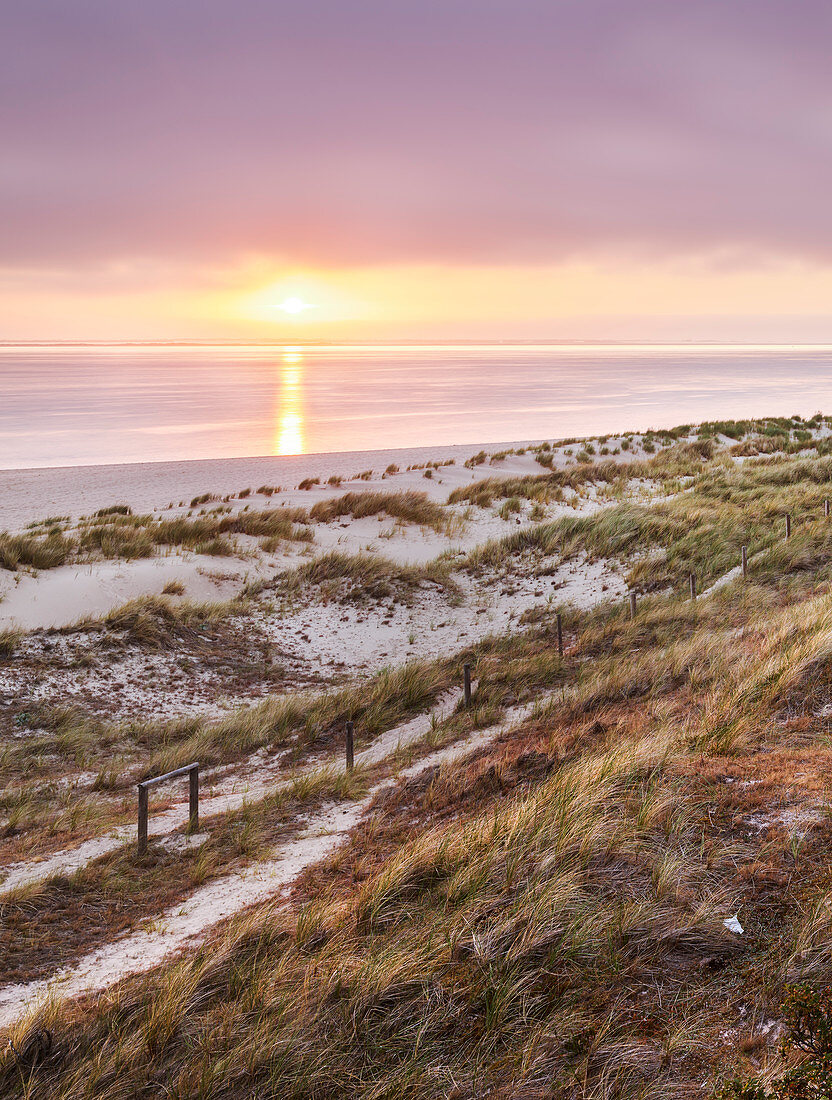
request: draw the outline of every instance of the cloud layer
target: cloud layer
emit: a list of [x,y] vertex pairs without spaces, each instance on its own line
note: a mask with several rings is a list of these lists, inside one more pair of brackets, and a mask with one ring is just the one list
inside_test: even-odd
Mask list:
[[828,61],[832,7],[814,0],[314,0],[130,0],[29,0],[4,6],[0,21],[0,203],[4,212],[0,265],[33,269],[137,260],[212,263],[259,252],[300,264],[549,262],[591,252],[779,254],[826,260],[832,251],[828,181],[832,172],[832,69]]

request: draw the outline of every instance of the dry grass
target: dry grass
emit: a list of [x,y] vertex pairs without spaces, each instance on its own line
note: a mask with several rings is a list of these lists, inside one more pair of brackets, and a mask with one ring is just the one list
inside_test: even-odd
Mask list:
[[272,794],[214,818],[203,818],[201,829],[209,834],[206,842],[197,847],[172,847],[153,841],[144,857],[137,857],[133,842],[91,863],[71,876],[57,876],[0,897],[0,983],[31,981],[47,975],[115,937],[132,930],[189,895],[196,888],[250,862],[268,855],[276,843],[303,829],[307,815],[327,801],[353,800],[363,797],[366,787],[365,777],[357,771],[350,776],[323,771],[291,782]]
[[15,535],[0,532],[0,568],[13,571],[22,566],[27,566],[38,570],[55,568],[65,563],[73,550],[73,543],[57,528],[52,528],[42,535],[25,534]]
[[[75,1098],[167,1094],[223,1098],[521,1097],[608,1100],[700,1096],[725,1073],[749,1074],[775,1056],[774,1040],[761,1039],[763,1022],[777,1018],[785,979],[832,982],[828,939],[832,826],[828,819],[832,685],[831,544],[821,510],[832,474],[828,459],[749,462],[740,468],[707,459],[708,433],[698,449],[667,448],[666,469],[691,478],[689,490],[650,509],[628,504],[513,535],[468,560],[474,570],[578,553],[619,558],[649,594],[632,622],[618,606],[569,617],[565,657],[558,658],[550,627],[487,641],[451,660],[409,666],[316,698],[274,700],[219,723],[135,724],[128,736],[148,754],[148,772],[192,759],[232,759],[265,745],[294,744],[299,755],[330,746],[350,717],[364,740],[428,706],[459,677],[459,660],[472,660],[479,683],[473,710],[454,714],[432,737],[458,736],[515,704],[546,695],[530,722],[472,759],[422,775],[384,794],[347,845],[299,880],[289,906],[265,905],[237,919],[200,950],[83,1006],[46,1007],[37,1024],[51,1028],[55,1044],[37,1063],[3,1056],[0,1090],[11,1096]],[[321,597],[416,592],[421,584],[449,585],[451,575],[327,554],[292,573],[286,594],[315,589]],[[751,550],[752,574],[695,603],[677,598],[690,568],[706,583],[735,566],[742,543]],[[71,746],[89,736],[68,719],[51,734]],[[787,544],[775,523],[787,511],[795,517],[795,534]],[[746,933],[734,936],[722,921],[738,910]],[[37,813],[37,789],[29,789],[20,813]],[[26,1023],[13,1034],[19,1050],[34,1033]]]
[[298,508],[287,508],[229,513],[221,509],[205,515],[167,519],[133,515],[126,506],[112,506],[81,522],[74,532],[58,525],[22,535],[0,534],[0,568],[15,570],[23,566],[38,569],[52,569],[72,560],[90,560],[96,558],[132,560],[153,556],[160,547],[175,547],[212,555],[227,555],[235,552],[234,535],[244,535],[286,541],[308,542],[313,538],[308,511]]
[[[557,1093],[577,1078],[593,1088],[606,1081],[615,1096],[646,1079],[658,1086],[670,1079],[673,1048],[677,1063],[699,1055],[695,1033],[681,1039],[696,1014],[686,1002],[658,1028],[649,1014],[635,1013],[638,989],[647,981],[668,998],[680,979],[700,981],[702,960],[726,964],[738,947],[720,921],[728,900],[714,886],[714,870],[695,858],[696,826],[675,805],[674,791],[660,775],[667,748],[659,742],[632,753],[590,754],[509,804],[418,835],[346,895],[324,892],[289,918],[266,909],[233,925],[212,951],[164,972],[155,988],[126,992],[80,1028],[60,1033],[58,1044],[73,1057],[40,1067],[29,1080],[30,1096],[44,1095],[48,1086],[67,1098],[91,1090],[104,1097],[137,1093],[162,1072],[174,1094],[225,1095],[442,1096],[462,1087],[461,1095],[514,1095],[541,1082]],[[233,1058],[221,1057],[221,1035],[233,1036]]]
[[278,577],[271,587],[274,591],[285,596],[297,596],[306,589],[314,590],[320,600],[377,601],[389,598],[410,603],[419,589],[429,587],[442,590],[450,597],[458,593],[458,585],[453,578],[450,565],[440,559],[422,566],[411,566],[392,562],[376,555],[364,554],[348,554],[332,550]]
[[394,493],[374,492],[359,493],[351,492],[338,497],[316,503],[309,512],[311,521],[328,523],[343,516],[349,515],[356,519],[381,514],[385,514],[401,521],[430,527],[442,533],[446,526],[446,513],[442,506],[430,500],[425,493],[411,491]]

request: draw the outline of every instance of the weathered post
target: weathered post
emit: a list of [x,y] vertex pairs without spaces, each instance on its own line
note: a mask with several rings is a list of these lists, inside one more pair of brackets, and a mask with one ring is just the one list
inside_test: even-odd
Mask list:
[[354,725],[352,721],[348,721],[346,725],[346,770],[348,773],[353,771],[354,765]]
[[139,856],[145,855],[147,849],[148,827],[148,789],[144,784],[138,784],[138,835],[137,852]]
[[791,518],[790,514],[786,514],[785,519],[785,536],[788,540],[791,536]]
[[825,498],[824,505],[824,513],[827,518],[830,516],[830,500]]
[[471,667],[470,663],[465,663],[463,667],[464,693],[464,704],[466,707],[470,707],[472,702],[471,679]]
[[187,774],[189,779],[189,822],[188,827],[190,832],[198,831],[199,825],[198,794],[199,796],[198,762],[194,762],[155,777],[138,782],[138,810],[137,851],[140,856],[146,853],[148,840],[148,801],[150,788],[177,777]]
[[741,556],[742,574],[744,578],[747,577],[748,568],[747,565],[747,547],[743,545],[741,549]]
[[690,596],[691,600],[696,600],[696,579],[695,575],[692,571],[689,575],[689,580]]
[[636,615],[636,602],[637,598],[635,592],[631,592],[629,596],[629,600],[630,618],[634,619]]
[[562,658],[564,653],[563,640],[562,617],[561,613],[557,613],[556,619],[557,629],[557,637],[558,655]]
[[195,833],[199,830],[199,774],[198,765],[194,765],[189,772],[189,828],[190,832]]

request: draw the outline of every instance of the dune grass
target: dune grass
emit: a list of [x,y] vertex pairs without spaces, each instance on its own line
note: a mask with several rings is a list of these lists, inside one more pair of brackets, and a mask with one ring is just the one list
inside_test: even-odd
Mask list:
[[[377,850],[370,825],[354,855],[335,856],[326,875],[286,914],[267,906],[236,922],[204,951],[103,999],[94,1012],[64,1019],[48,1009],[39,1022],[52,1028],[60,1054],[24,1071],[27,1097],[137,1094],[162,1073],[174,1093],[242,1097],[254,1091],[280,1096],[445,1096],[453,1086],[466,1095],[515,1095],[538,1085],[558,1096],[580,1080],[583,1095],[618,1096],[671,1095],[681,1081],[697,1082],[714,1067],[714,999],[729,1003],[739,982],[751,981],[747,951],[722,922],[738,905],[737,857],[712,830],[714,801],[696,793],[696,781],[679,771],[689,752],[724,752],[727,745],[714,720],[729,707],[744,717],[743,752],[805,683],[832,688],[827,651],[832,630],[828,597],[814,596],[797,611],[772,607],[763,638],[747,648],[735,630],[755,606],[738,599],[732,616],[720,600],[684,605],[663,596],[647,602],[633,623],[610,610],[590,617],[575,641],[592,661],[569,659],[575,687],[537,717],[542,732],[617,713],[629,736],[596,749],[577,750],[542,780],[506,800],[483,798],[469,815],[403,833]],[[499,681],[502,702],[565,672],[542,631],[535,640],[503,639],[477,661],[482,693]],[[819,936],[797,919],[794,942],[808,959]],[[755,956],[761,992],[770,996],[765,946]],[[424,687],[409,679],[398,696],[418,705]],[[7,1057],[4,1082],[14,1096],[20,1067]],[[233,1057],[218,1056],[221,1034],[233,1035]],[[451,806],[474,788],[462,773]],[[357,880],[339,874],[338,866],[359,867]],[[389,692],[384,692],[378,720],[388,713]]]
[[446,528],[446,513],[443,506],[430,500],[425,493],[410,491],[396,493],[374,492],[359,493],[350,492],[338,497],[318,502],[309,510],[310,521],[328,523],[343,516],[349,515],[356,519],[381,514],[385,514],[405,522],[431,527],[441,533]]
[[64,536],[59,529],[54,528],[41,535],[28,534],[14,535],[0,531],[0,568],[15,572],[20,566],[27,566],[38,570],[55,568],[65,563],[73,550],[73,542]]
[[[141,1092],[162,1070],[173,1094],[389,1097],[443,1096],[462,1086],[465,1095],[508,1094],[544,1080],[552,1095],[576,1079],[621,1090],[647,1079],[659,1085],[670,1077],[671,1058],[698,1057],[689,997],[658,1032],[645,1038],[622,1006],[647,978],[669,1001],[677,983],[703,960],[730,960],[738,946],[721,923],[727,900],[715,885],[715,867],[695,857],[697,826],[680,807],[660,769],[667,749],[660,741],[630,753],[592,754],[543,782],[533,793],[463,822],[428,830],[400,849],[346,897],[326,891],[290,916],[266,910],[235,923],[212,950],[164,971],[150,988],[125,992],[58,1040],[71,1055],[34,1071],[26,1084],[32,1097],[49,1086],[68,1098],[92,1090],[103,1098]],[[221,1057],[220,1034],[233,1035],[233,1057]]]
[[310,542],[313,538],[309,515],[305,509],[288,508],[160,519],[146,515],[135,515],[125,506],[112,506],[80,522],[76,529],[53,527],[18,535],[0,532],[0,568],[13,571],[21,567],[52,569],[74,560],[90,560],[96,558],[134,560],[153,556],[159,548],[177,547],[211,555],[228,555],[235,551],[233,536],[242,535],[281,541]]
[[[131,560],[152,557],[161,548],[177,548],[214,556],[227,556],[235,552],[234,536],[241,535],[265,540],[267,552],[275,552],[283,542],[313,542],[315,522],[327,523],[342,516],[362,517],[385,514],[403,522],[424,525],[443,533],[448,528],[445,509],[420,492],[371,492],[350,492],[340,497],[319,501],[309,510],[297,507],[234,511],[220,508],[197,515],[166,518],[134,514],[127,505],[114,505],[80,521],[72,531],[63,523],[16,535],[0,532],[0,568],[13,571],[21,567],[51,569],[70,561],[97,558]],[[193,508],[217,499],[210,494],[201,494],[190,503]],[[271,488],[263,485],[258,492]]]
[[[648,506],[625,501],[591,515],[569,516],[524,529],[476,548],[465,558],[464,567],[475,573],[488,569],[510,569],[512,560],[524,556],[572,558],[579,556],[614,559],[626,565],[628,584],[644,592],[672,588],[684,592],[691,571],[696,575],[700,590],[738,566],[743,545],[750,556],[761,555],[754,563],[755,576],[776,578],[779,584],[799,570],[812,572],[816,579],[827,578],[832,548],[832,525],[824,517],[824,500],[832,496],[832,459],[785,459],[751,461],[739,468],[719,464],[702,470],[686,491]],[[785,540],[785,515],[792,517],[792,539]]]
[[314,589],[318,599],[337,599],[356,602],[389,599],[410,603],[419,589],[430,587],[441,590],[449,597],[456,596],[460,588],[453,577],[450,563],[441,559],[420,566],[399,564],[374,554],[350,554],[338,551],[329,551],[281,575],[268,588],[283,597],[297,597],[307,588]]
[[[528,569],[535,556],[604,556],[620,560],[646,594],[631,621],[621,605],[566,613],[566,654],[560,659],[550,625],[483,643],[455,656],[391,670],[372,680],[315,697],[275,699],[219,722],[138,723],[89,733],[58,724],[41,750],[129,741],[151,774],[195,758],[224,761],[268,745],[294,745],[298,753],[334,745],[349,717],[363,740],[428,707],[459,678],[461,660],[471,660],[478,683],[474,711],[452,715],[447,730],[540,695],[534,719],[475,758],[414,779],[385,795],[345,847],[301,879],[290,902],[261,906],[218,932],[204,948],[82,1006],[48,1007],[12,1034],[19,1051],[45,1026],[54,1042],[37,1057],[0,1054],[0,1092],[23,1097],[110,1098],[159,1092],[236,1100],[251,1097],[576,1098],[638,1100],[709,1095],[726,1075],[753,1080],[765,1059],[763,1082],[726,1096],[765,1097],[778,1054],[762,1025],[780,1016],[787,982],[832,983],[828,909],[832,832],[827,813],[832,736],[826,710],[832,701],[832,543],[822,507],[832,475],[828,458],[752,460],[738,467],[694,452],[668,461],[690,488],[650,508],[628,503],[515,533],[468,557],[468,568]],[[326,554],[293,572],[286,592],[368,592],[377,583],[408,591],[453,579],[421,569],[399,575],[379,559]],[[749,546],[751,573],[696,601],[680,598],[689,569],[706,585],[738,565],[740,544]],[[723,921],[738,911],[746,932],[732,933]],[[793,538],[783,539],[782,516],[793,515]]]
[[[135,928],[140,921],[150,919],[207,882],[269,854],[277,842],[304,829],[305,817],[326,802],[359,800],[366,792],[366,778],[359,770],[349,775],[324,769],[308,776],[287,778],[283,787],[223,814],[202,819],[201,828],[208,838],[197,846],[163,844],[152,839],[146,855],[138,857],[133,840],[68,876],[60,875],[0,895],[0,983],[37,980],[110,939]],[[180,833],[172,839],[185,841]]]
[[533,474],[516,477],[492,477],[456,489],[449,495],[449,503],[469,502],[487,508],[496,500],[517,497],[540,502],[562,499],[564,490],[577,490],[588,485],[603,485],[623,487],[632,480],[645,479],[666,482],[694,476],[702,470],[703,463],[714,456],[714,448],[709,439],[676,446],[647,459],[623,465],[609,460],[598,462],[581,461],[577,465],[543,474]]

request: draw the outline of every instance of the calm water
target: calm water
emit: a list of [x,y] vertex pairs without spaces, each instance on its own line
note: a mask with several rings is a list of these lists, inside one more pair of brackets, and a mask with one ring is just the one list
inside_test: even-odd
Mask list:
[[469,346],[428,347],[77,347],[0,348],[0,468],[319,452],[458,443],[479,443],[591,434],[737,416],[832,411],[832,347]]

